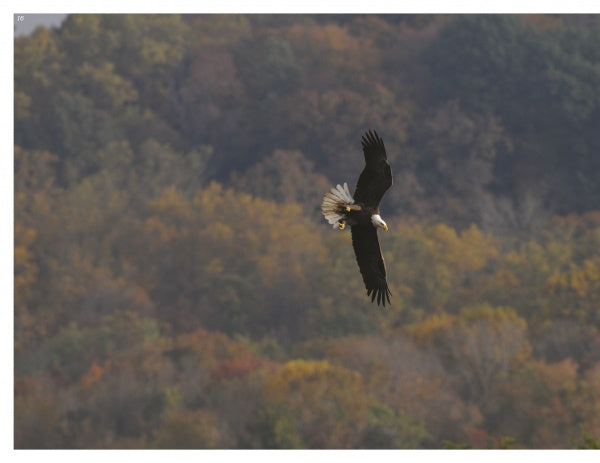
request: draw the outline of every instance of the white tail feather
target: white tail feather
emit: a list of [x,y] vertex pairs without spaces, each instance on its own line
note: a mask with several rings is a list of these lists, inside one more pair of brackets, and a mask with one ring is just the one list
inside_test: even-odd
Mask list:
[[344,217],[342,210],[346,206],[355,203],[349,191],[346,181],[343,186],[338,184],[335,188],[331,188],[330,192],[326,192],[321,208],[325,218],[334,228],[338,228],[339,223]]

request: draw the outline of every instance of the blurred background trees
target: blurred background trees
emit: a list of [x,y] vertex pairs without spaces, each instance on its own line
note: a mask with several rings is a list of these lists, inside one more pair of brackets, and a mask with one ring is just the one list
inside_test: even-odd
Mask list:
[[[593,446],[600,433],[600,181],[599,18],[566,16],[256,15],[70,15],[59,29],[39,29],[15,40],[15,340],[15,446],[21,448],[438,448],[444,446],[547,448]],[[396,181],[381,205],[392,230],[381,238],[394,302],[388,311],[378,310],[367,301],[347,233],[335,233],[319,216],[320,197],[332,184],[348,182],[351,190],[363,165],[359,139],[365,129],[375,128],[385,140]]]

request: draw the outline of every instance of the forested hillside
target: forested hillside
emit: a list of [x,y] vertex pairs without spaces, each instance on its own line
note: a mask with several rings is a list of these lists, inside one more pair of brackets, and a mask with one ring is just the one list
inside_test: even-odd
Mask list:
[[[15,276],[15,448],[570,448],[599,446],[600,419],[600,16],[352,15],[70,15],[59,29],[41,29],[15,40]],[[390,232],[380,236],[392,297],[391,308],[383,310],[368,302],[348,234],[332,230],[319,213],[321,197],[334,184],[347,181],[352,191],[364,163],[359,140],[366,129],[375,129],[385,141],[395,183],[381,204]]]

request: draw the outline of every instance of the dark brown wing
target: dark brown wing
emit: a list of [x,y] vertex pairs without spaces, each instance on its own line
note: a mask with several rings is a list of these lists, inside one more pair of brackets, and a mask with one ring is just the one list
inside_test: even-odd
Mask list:
[[377,209],[384,194],[391,186],[393,182],[391,168],[387,160],[387,155],[383,141],[376,133],[369,130],[363,136],[361,141],[366,164],[359,178],[354,195],[354,200],[358,202]]
[[360,271],[367,290],[367,295],[371,297],[372,303],[376,298],[378,304],[385,306],[386,300],[389,304],[391,294],[386,281],[386,272],[384,260],[380,248],[377,234],[377,230],[369,221],[368,223],[359,225],[353,225],[351,228],[353,246]]

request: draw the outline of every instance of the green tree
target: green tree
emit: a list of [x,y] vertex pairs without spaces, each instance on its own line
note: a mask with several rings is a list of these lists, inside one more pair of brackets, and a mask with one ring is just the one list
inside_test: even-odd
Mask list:
[[361,447],[372,449],[421,449],[431,446],[431,435],[427,432],[422,424],[405,416],[397,416],[391,408],[383,404],[377,404],[371,407],[369,423],[364,430],[362,438]]
[[430,344],[419,346],[403,333],[391,335],[349,336],[331,342],[325,356],[331,362],[359,372],[364,379],[365,388],[378,402],[372,406],[370,422],[365,429],[365,446],[378,444],[396,448],[416,448],[434,446],[443,439],[462,441],[468,439],[468,430],[481,425],[482,416],[477,407],[461,398],[457,393],[451,377],[447,374],[439,357],[435,355]]
[[328,191],[331,186],[328,180],[322,175],[314,172],[314,165],[301,152],[293,151],[276,150],[271,156],[254,165],[240,175],[235,173],[232,177],[232,184],[235,189],[259,197],[272,200],[281,203],[300,203],[306,212],[316,219],[321,217],[320,205],[324,192]]
[[[597,120],[600,101],[594,90],[600,82],[597,51],[590,44],[598,38],[598,25],[583,29],[561,25],[541,31],[527,24],[522,17],[507,15],[463,15],[448,23],[423,56],[434,78],[432,87],[434,98],[443,101],[458,99],[467,112],[495,113],[514,140],[515,151],[521,154],[508,164],[506,173],[514,173],[516,180],[512,188],[519,195],[533,184],[548,188],[548,198],[557,213],[572,209],[576,203],[586,209],[597,207],[597,196],[591,197],[597,185],[586,173],[597,170],[596,160],[588,155],[598,144],[597,132],[589,130]],[[570,191],[573,195],[556,195],[555,191]],[[539,132],[547,133],[547,137],[540,141]],[[434,76],[445,76],[441,80]]]
[[302,440],[298,432],[296,421],[288,409],[280,405],[267,405],[267,407],[259,411],[256,422],[249,425],[252,434],[256,440],[254,444],[255,448],[266,449],[299,449],[304,447]]
[[295,360],[286,363],[268,377],[265,386],[265,391],[274,402],[288,408],[295,419],[300,436],[309,448],[355,448],[360,438],[360,432],[365,426],[368,416],[368,397],[365,393],[360,375],[346,368],[333,366],[326,361],[313,361]]
[[431,344],[435,349],[447,370],[454,379],[463,398],[479,405],[483,411],[490,406],[496,383],[510,376],[514,366],[524,362],[529,357],[531,349],[526,336],[527,323],[511,309],[495,308],[485,305],[462,310],[459,316],[435,316],[413,327],[411,331],[417,342]]
[[281,94],[291,92],[302,80],[302,71],[297,61],[294,48],[288,42],[280,40],[273,36],[265,36],[245,41],[236,51],[235,59],[237,68],[242,81],[250,94],[258,101],[275,97]]
[[498,245],[494,236],[486,234],[476,227],[472,226],[459,232],[447,225],[441,224],[429,227],[404,225],[398,224],[397,230],[386,244],[385,249],[393,258],[387,260],[389,274],[393,276],[398,288],[396,292],[406,308],[397,315],[396,319],[405,321],[422,318],[424,314],[446,311],[456,313],[464,306],[481,300],[481,289],[478,283],[485,274],[483,270],[488,266],[492,266],[499,255]]
[[481,221],[482,200],[492,192],[496,178],[495,165],[510,153],[511,147],[499,120],[489,115],[481,115],[470,116],[464,113],[457,101],[450,101],[431,113],[416,129],[414,134],[416,147],[420,152],[415,169],[419,184],[418,189],[423,191],[429,209],[427,216],[440,217],[443,221],[463,227]]

